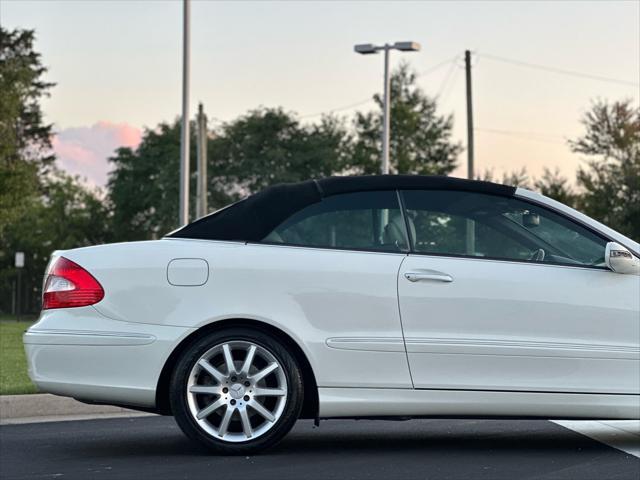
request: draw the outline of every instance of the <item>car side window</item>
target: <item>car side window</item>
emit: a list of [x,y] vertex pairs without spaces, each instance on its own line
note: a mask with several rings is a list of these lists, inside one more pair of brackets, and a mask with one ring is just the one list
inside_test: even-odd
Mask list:
[[454,255],[581,266],[604,267],[604,256],[606,240],[563,216],[541,207],[518,199],[473,192],[407,190],[402,193],[413,250],[419,253]]
[[261,241],[265,243],[315,247],[396,252],[408,251],[408,238],[396,191],[375,191],[342,194],[326,197],[319,202],[300,210],[277,227]]

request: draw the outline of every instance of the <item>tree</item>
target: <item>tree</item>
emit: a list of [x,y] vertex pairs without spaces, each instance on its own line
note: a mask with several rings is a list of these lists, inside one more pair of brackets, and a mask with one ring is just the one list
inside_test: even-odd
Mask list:
[[592,103],[591,109],[583,116],[582,121],[585,131],[582,137],[569,142],[572,151],[587,156],[586,165],[579,168],[576,181],[583,191],[577,206],[588,215],[636,240],[640,240],[640,108],[634,106],[631,100],[616,101],[612,103],[601,100]]
[[[108,198],[112,211],[111,222],[115,238],[119,241],[139,240],[157,238],[178,227],[180,148],[181,123],[177,120],[171,124],[162,123],[154,130],[149,129],[145,130],[140,144],[135,150],[127,147],[116,150],[115,155],[108,160],[114,165],[108,179]],[[191,127],[191,173],[195,171],[195,136]],[[190,189],[191,197],[190,206],[195,207],[195,184],[192,180]]]
[[545,196],[552,198],[566,205],[573,207],[575,206],[578,197],[569,184],[567,178],[562,176],[558,168],[552,171],[545,167],[543,175],[541,178],[534,181],[535,189]]
[[[20,217],[19,221],[14,222],[5,230],[2,240],[6,252],[24,251],[26,259],[22,277],[22,283],[24,293],[22,311],[38,311],[41,292],[42,276],[52,251],[74,248],[107,242],[112,239],[107,220],[107,210],[99,192],[88,189],[79,179],[51,167],[49,173],[40,178],[41,195],[31,200]],[[0,311],[10,311],[15,274],[12,255],[0,256]]]
[[[531,178],[525,166],[519,170],[515,170],[510,172],[504,172],[499,183],[503,184],[537,191],[546,196],[556,200],[569,206],[575,206],[577,196],[568,183],[568,179],[562,176],[557,168],[553,172],[546,167],[541,178]],[[485,170],[483,174],[477,177],[478,180],[489,181],[495,181],[493,171],[489,170]]]
[[[411,174],[448,175],[455,168],[458,156],[462,149],[461,145],[452,141],[453,116],[438,116],[436,100],[427,96],[416,84],[416,75],[406,63],[391,75],[390,164],[390,173]],[[374,98],[381,111],[365,113],[357,113],[354,123],[356,140],[353,146],[351,165],[354,172],[368,174],[380,173],[380,161],[383,99],[377,93]]]
[[4,163],[13,163],[24,160],[49,166],[54,160],[50,142],[52,126],[44,123],[40,106],[41,99],[49,95],[49,90],[55,84],[42,80],[47,70],[41,63],[40,54],[34,51],[33,46],[35,35],[33,30],[17,30],[10,31],[0,27],[0,159]]
[[510,172],[504,172],[500,180],[495,180],[493,170],[485,170],[483,174],[476,177],[477,180],[492,182],[497,182],[506,185],[531,189],[531,180],[525,166],[519,170],[514,170]]
[[51,126],[44,124],[39,104],[42,97],[47,96],[52,84],[42,80],[47,69],[41,65],[40,55],[33,50],[34,32],[30,30],[8,30],[0,26],[0,311],[10,308],[12,299],[12,285],[16,274],[13,264],[15,250],[27,252],[25,239],[13,242],[15,229],[31,211],[40,204],[40,183],[38,175],[51,163],[50,144]]
[[[208,150],[208,204],[212,211],[242,197],[276,183],[299,181],[338,173],[344,170],[347,136],[343,126],[336,118],[324,117],[319,124],[301,125],[296,118],[280,109],[258,109],[224,125],[209,135]],[[110,160],[114,166],[108,181],[109,201],[113,211],[112,221],[114,234],[118,240],[135,240],[157,238],[178,227],[180,121],[176,120],[173,124],[162,123],[155,130],[146,130],[138,149],[120,148]],[[191,219],[195,209],[195,175],[196,141],[192,136],[191,147]]]
[[53,83],[44,81],[43,77],[47,70],[41,63],[40,55],[33,49],[35,35],[32,30],[6,30],[0,26],[0,244],[5,229],[22,215],[38,193],[38,174],[43,172],[53,161],[50,139],[52,134],[51,125],[43,123],[40,100],[48,95]]
[[303,125],[292,115],[285,112],[281,109],[267,109],[263,108],[254,110],[232,122],[225,124],[210,143],[211,147],[210,151],[212,178],[212,190],[219,190],[222,183],[232,187],[230,194],[245,194],[254,193],[270,185],[285,182],[294,182],[337,174],[345,170],[347,164],[346,147],[349,138],[343,124],[334,117],[324,116],[319,124]]
[[32,30],[6,30],[0,27],[0,313],[11,309],[15,282],[14,253],[19,250],[25,252],[25,266],[23,272],[24,307],[30,311],[38,310],[43,271],[52,251],[100,243],[109,240],[107,213],[99,193],[86,188],[77,178],[69,176],[55,169],[55,157],[51,148],[52,127],[44,122],[40,104],[41,100],[48,95],[53,83],[43,80],[46,70],[33,46],[35,36]]

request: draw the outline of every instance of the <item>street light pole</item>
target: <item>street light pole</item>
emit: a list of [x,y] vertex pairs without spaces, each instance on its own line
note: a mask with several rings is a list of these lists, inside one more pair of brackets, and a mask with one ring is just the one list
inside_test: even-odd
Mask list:
[[17,270],[17,288],[16,311],[16,321],[20,320],[22,304],[22,297],[21,293],[22,289],[22,280],[21,282],[22,270],[25,265],[25,256],[24,252],[20,251],[15,253],[15,260],[14,264]]
[[384,79],[383,102],[383,117],[382,140],[382,155],[381,174],[389,174],[389,152],[390,130],[390,85],[389,62],[389,57],[390,45],[385,43],[384,50]]
[[380,51],[384,51],[384,74],[383,97],[383,114],[381,138],[382,140],[381,163],[381,174],[389,174],[390,168],[389,152],[390,136],[390,100],[391,102],[390,85],[389,54],[390,50],[409,51],[419,51],[421,47],[417,42],[397,42],[393,44],[386,44],[378,46],[371,44],[359,44],[354,47],[355,52],[362,54],[375,54]]
[[189,222],[189,202],[190,158],[189,154],[190,150],[189,145],[190,136],[189,131],[189,80],[190,58],[190,0],[183,0],[183,59],[182,92],[182,120],[181,139],[180,162],[180,190],[179,213],[179,223],[181,227]]

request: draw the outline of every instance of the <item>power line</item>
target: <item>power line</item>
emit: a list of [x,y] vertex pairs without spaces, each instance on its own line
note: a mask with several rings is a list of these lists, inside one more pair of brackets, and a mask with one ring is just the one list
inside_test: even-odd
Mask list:
[[449,83],[448,87],[446,87],[446,91],[442,92],[441,96],[435,97],[440,101],[441,105],[444,105],[446,101],[454,90],[461,72],[461,68],[455,69],[455,71]]
[[423,71],[416,74],[416,78],[417,77],[425,76],[432,73],[436,71],[442,67],[451,63],[452,62],[456,62],[460,57],[460,55],[457,55],[453,57],[443,61]]
[[328,113],[332,113],[350,109],[359,106],[363,105],[370,102],[375,99],[371,96],[357,102],[328,110],[318,112],[299,116],[299,119],[303,119],[308,118],[319,116]]
[[501,129],[489,128],[479,128],[479,127],[475,129],[495,133],[511,133],[516,134],[536,136],[545,137],[550,137],[558,139],[563,139],[567,136],[549,132],[530,131],[516,130]]
[[456,57],[454,60],[450,62],[450,67],[445,76],[438,90],[438,93],[436,94],[436,98],[440,98],[453,75],[455,71],[457,59]]
[[[594,80],[607,82],[636,87],[640,85],[639,83],[591,74],[549,66],[526,62],[487,53],[476,53],[476,56],[482,57],[492,60],[523,67],[536,69],[553,73]],[[460,71],[455,70],[456,63],[460,58],[460,54],[436,64],[429,68],[416,74],[416,78],[426,76],[437,71],[446,65],[450,65],[450,69],[448,70],[436,96],[442,100],[451,92]],[[332,109],[320,111],[299,116],[300,119],[304,119],[316,117],[328,113],[340,112],[364,105],[374,100],[373,95],[353,103],[336,107]],[[510,131],[498,131],[494,129],[476,129],[476,130],[500,134],[520,135],[523,133]],[[448,90],[445,95],[445,90]]]
[[[563,136],[554,134],[537,132],[519,131],[476,127],[474,130],[481,133],[485,133],[503,135],[526,140],[547,143],[566,145],[566,141],[561,141],[556,139],[563,138]],[[555,141],[549,137],[556,137]]]
[[577,77],[606,82],[615,83],[623,85],[638,87],[640,84],[635,82],[607,77],[596,75],[544,65],[536,64],[508,58],[485,53],[477,53],[478,56],[492,60],[524,67],[536,69],[553,73]]
[[[340,106],[329,110],[325,110],[308,114],[305,114],[298,117],[300,119],[305,119],[314,117],[329,113],[338,112],[351,109],[365,104],[374,101],[373,96],[370,96],[365,99],[346,105]],[[456,61],[460,58],[457,54],[455,57],[445,60],[423,71],[416,74],[416,77],[426,76],[438,70],[444,66]]]

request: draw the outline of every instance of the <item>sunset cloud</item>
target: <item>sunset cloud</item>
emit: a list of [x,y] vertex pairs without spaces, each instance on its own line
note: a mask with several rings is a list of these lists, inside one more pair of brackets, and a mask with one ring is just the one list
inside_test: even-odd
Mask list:
[[107,176],[110,166],[107,160],[118,147],[137,147],[141,139],[141,129],[124,123],[113,123],[106,121],[100,121],[89,127],[73,127],[60,130],[53,138],[52,144],[58,160],[58,165],[70,173],[86,177],[88,183],[98,186],[106,185]]

